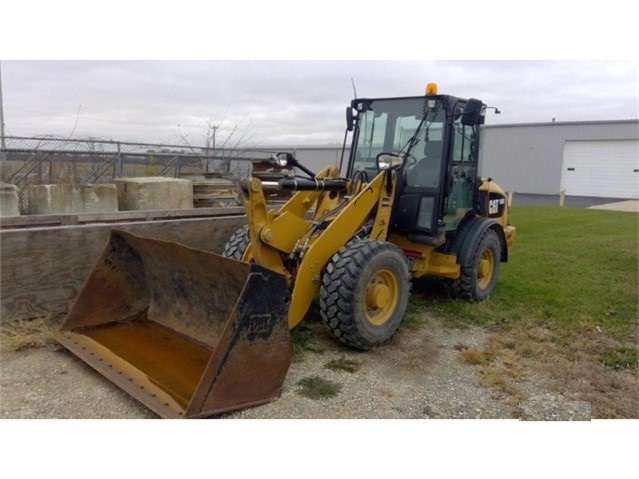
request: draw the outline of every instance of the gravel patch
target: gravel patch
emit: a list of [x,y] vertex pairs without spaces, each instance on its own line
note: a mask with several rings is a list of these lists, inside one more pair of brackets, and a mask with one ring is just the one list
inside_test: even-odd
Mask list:
[[519,418],[522,420],[537,421],[591,421],[591,403],[584,401],[561,401],[549,394],[547,395],[533,398],[526,401],[522,401],[519,405]]
[[[455,346],[461,343],[478,347],[486,341],[487,335],[482,329],[454,330],[445,329],[439,321],[433,320],[416,330],[402,328],[390,344],[369,352],[355,352],[337,345],[330,336],[323,333],[321,324],[314,324],[318,339],[328,350],[322,354],[307,353],[303,362],[293,364],[286,379],[281,400],[263,406],[233,413],[227,417],[240,418],[370,418],[383,419],[438,418],[514,418],[515,409],[503,401],[495,400],[491,391],[479,385],[474,367],[463,362]],[[302,378],[316,375],[342,385],[342,390],[337,397],[319,400],[312,400],[301,396],[297,384]],[[353,373],[345,371],[332,371],[325,367],[328,362],[342,358],[361,363],[359,370]]]
[[[448,329],[438,319],[429,318],[417,328],[402,328],[389,344],[369,352],[357,352],[344,347],[333,339],[321,323],[310,323],[315,343],[324,353],[304,352],[301,360],[293,362],[286,378],[282,395],[279,401],[219,416],[228,419],[261,418],[288,419],[357,418],[396,419],[449,419],[453,418],[474,419],[518,418],[523,412],[526,418],[534,417],[535,402],[522,408],[512,402],[506,394],[479,384],[475,366],[464,363],[458,346],[482,348],[489,335],[483,328]],[[15,352],[3,352],[0,370],[0,418],[138,418],[153,418],[158,417],[64,349],[39,348]],[[318,376],[342,385],[341,390],[335,397],[314,400],[300,395],[299,380],[311,376]],[[544,398],[545,403],[553,400],[550,393],[528,379],[523,379],[531,398]],[[325,367],[330,361],[345,359],[357,364],[357,371],[332,370]],[[545,415],[544,419],[558,419],[556,415]]]
[[53,350],[46,347],[15,352],[3,352],[0,368],[0,418],[41,419],[57,418],[62,419],[72,418],[91,419],[115,418],[126,419],[153,418],[157,416],[117,387],[65,350]]

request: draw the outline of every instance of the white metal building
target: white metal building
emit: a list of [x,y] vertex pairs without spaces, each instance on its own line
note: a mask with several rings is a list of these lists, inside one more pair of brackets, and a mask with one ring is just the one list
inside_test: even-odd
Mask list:
[[[639,199],[639,119],[612,121],[562,122],[485,126],[482,159],[482,176],[491,177],[506,190],[520,193],[556,195],[563,191],[569,196],[587,196],[608,198]],[[303,164],[316,171],[328,164],[339,164],[341,156],[341,146],[310,146],[282,147],[281,151],[292,151]]]
[[487,125],[484,129],[483,164],[483,175],[493,177],[503,188],[521,193],[546,194],[557,194],[563,191],[569,196],[585,196],[633,199],[639,198],[639,120],[615,121],[561,122],[512,125]]

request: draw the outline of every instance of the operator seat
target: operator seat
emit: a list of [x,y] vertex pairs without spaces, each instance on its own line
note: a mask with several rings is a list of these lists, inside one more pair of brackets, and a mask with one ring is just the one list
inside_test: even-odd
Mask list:
[[410,186],[421,187],[437,188],[439,184],[442,150],[442,141],[428,141],[424,147],[424,157],[412,168],[408,178],[408,182]]

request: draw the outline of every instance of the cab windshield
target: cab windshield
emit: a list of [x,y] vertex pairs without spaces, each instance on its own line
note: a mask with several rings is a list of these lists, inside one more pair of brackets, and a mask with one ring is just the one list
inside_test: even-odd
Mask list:
[[354,153],[352,171],[367,171],[376,174],[376,156],[382,152],[388,152],[397,153],[408,159],[420,149],[423,151],[424,145],[430,141],[442,141],[442,124],[446,116],[440,100],[429,100],[428,106],[424,97],[411,98],[368,100],[362,102],[358,117],[358,134]]

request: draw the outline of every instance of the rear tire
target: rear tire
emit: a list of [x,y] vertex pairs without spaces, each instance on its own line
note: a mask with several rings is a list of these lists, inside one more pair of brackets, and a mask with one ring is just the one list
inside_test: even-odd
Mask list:
[[327,265],[320,289],[320,313],[324,322],[335,337],[343,343],[353,348],[364,350],[368,350],[388,342],[396,332],[404,317],[408,303],[410,291],[410,275],[406,259],[400,249],[388,242],[368,239],[348,243],[336,253]]
[[242,257],[248,246],[250,241],[248,233],[248,225],[245,225],[237,230],[230,238],[225,245],[222,256],[236,260],[241,261]]
[[452,280],[446,280],[447,289],[452,296],[464,298],[473,301],[481,301],[489,297],[493,290],[499,274],[501,254],[501,245],[498,237],[495,231],[489,228],[482,235],[477,243],[469,264],[461,266],[460,278]]

